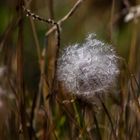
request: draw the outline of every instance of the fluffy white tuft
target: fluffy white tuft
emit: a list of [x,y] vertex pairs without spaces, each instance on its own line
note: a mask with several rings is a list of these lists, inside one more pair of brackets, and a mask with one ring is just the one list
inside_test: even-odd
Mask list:
[[64,84],[65,88],[71,93],[77,96],[90,102],[94,98],[95,94],[105,93],[111,88],[115,86],[117,77],[119,73],[118,62],[117,57],[113,48],[110,46],[96,39],[94,34],[89,34],[89,36],[88,36],[83,44],[77,44],[69,46],[63,50],[62,54],[58,60],[57,79]]

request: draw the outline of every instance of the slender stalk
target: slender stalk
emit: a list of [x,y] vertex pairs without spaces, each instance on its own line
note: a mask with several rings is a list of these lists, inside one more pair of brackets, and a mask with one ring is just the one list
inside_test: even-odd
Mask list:
[[117,140],[116,132],[115,131],[112,120],[107,108],[106,107],[103,101],[100,96],[98,96],[101,103],[106,114],[108,118],[111,125],[112,130],[114,137],[115,140]]
[[129,69],[131,73],[134,73],[136,64],[136,59],[133,58],[137,56],[136,52],[137,53],[136,49],[137,51],[137,44],[136,46],[137,38],[137,25],[138,27],[137,23],[134,22],[133,25],[132,37],[130,49],[129,59],[129,63],[128,66],[129,64]]
[[[57,23],[61,28],[62,23],[71,17],[79,7],[84,0],[78,0],[70,10],[66,15],[57,22]],[[48,31],[47,31],[45,35],[47,36],[56,30],[57,30],[57,27],[55,25]]]
[[20,116],[21,122],[23,133],[24,139],[28,140],[29,139],[27,125],[26,127],[27,122],[26,118],[26,114],[25,97],[24,81],[23,70],[23,19],[22,6],[22,2],[24,1],[20,0],[18,1],[18,5],[17,10],[19,16],[18,29],[19,27],[18,31],[18,35],[17,50],[17,82],[18,84],[17,91],[19,98],[19,106]]
[[113,0],[112,3],[111,13],[110,22],[110,37],[112,43],[113,40],[113,24],[114,18],[115,4],[115,0]]
[[95,123],[98,136],[98,139],[101,140],[102,140],[101,134],[100,131],[99,125],[94,109],[93,111],[94,115],[93,113],[94,117],[93,115],[94,119],[94,121]]

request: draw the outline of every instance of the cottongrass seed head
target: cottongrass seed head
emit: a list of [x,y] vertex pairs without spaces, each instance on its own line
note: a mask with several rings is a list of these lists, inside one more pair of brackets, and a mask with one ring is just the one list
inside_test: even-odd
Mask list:
[[100,41],[95,38],[95,34],[89,34],[83,44],[79,44],[71,45],[64,49],[58,60],[57,67],[57,78],[59,82],[63,83],[64,86],[67,91],[77,97],[90,103],[94,102],[95,95],[104,94],[106,94],[111,89],[115,87],[117,78],[119,73],[118,63],[118,59],[113,48],[109,45],[107,45],[101,41]]

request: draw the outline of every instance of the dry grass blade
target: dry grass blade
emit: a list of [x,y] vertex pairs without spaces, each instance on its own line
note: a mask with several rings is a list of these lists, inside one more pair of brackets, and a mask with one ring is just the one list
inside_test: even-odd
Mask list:
[[98,121],[94,110],[93,111],[94,115],[93,113],[94,117],[93,115],[94,119],[94,121],[96,126],[97,134],[98,139],[101,140],[102,140],[102,139],[101,135]]
[[19,27],[18,34],[17,50],[17,84],[18,82],[17,91],[19,98],[19,109],[21,122],[23,133],[23,137],[27,140],[29,139],[28,134],[27,126],[26,125],[27,123],[26,118],[26,114],[25,99],[24,83],[23,72],[23,16],[21,4],[22,4],[22,0],[20,0],[18,1],[18,5],[19,7],[17,12],[18,12],[20,19],[18,23],[18,29]]
[[102,97],[98,96],[104,110],[108,118],[111,125],[112,130],[114,137],[115,140],[117,140],[118,139],[116,135],[116,131],[115,131],[113,123],[111,117],[105,104],[104,105],[104,101],[100,98]]

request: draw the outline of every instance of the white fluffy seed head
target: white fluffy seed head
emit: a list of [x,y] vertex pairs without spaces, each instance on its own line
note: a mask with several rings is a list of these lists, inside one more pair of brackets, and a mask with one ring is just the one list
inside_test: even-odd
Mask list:
[[95,95],[95,94],[106,93],[115,86],[117,77],[119,73],[118,62],[118,60],[114,50],[112,47],[100,41],[95,38],[95,34],[89,34],[89,36],[88,36],[83,44],[77,44],[69,46],[63,50],[61,55],[58,60],[57,68],[57,77],[58,81],[63,83],[64,87],[68,90],[69,93],[71,93],[76,96],[89,102],[93,102]]

